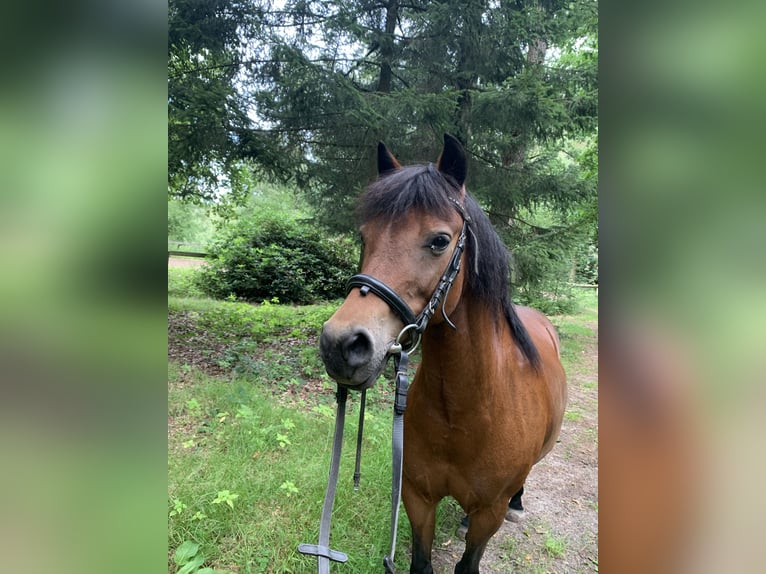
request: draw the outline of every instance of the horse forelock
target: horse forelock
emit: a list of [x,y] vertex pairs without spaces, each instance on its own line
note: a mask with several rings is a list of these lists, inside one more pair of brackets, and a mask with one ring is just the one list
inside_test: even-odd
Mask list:
[[398,219],[413,209],[420,210],[447,219],[454,209],[449,198],[459,198],[461,190],[453,178],[440,173],[432,164],[407,166],[388,172],[371,184],[361,198],[356,214],[362,223],[375,219],[386,222]]

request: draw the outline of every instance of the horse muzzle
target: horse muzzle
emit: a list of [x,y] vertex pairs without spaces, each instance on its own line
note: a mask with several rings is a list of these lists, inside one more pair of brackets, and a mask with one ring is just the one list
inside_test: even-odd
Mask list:
[[359,390],[367,388],[373,385],[382,371],[385,363],[386,355],[386,349],[380,350],[376,344],[372,333],[364,327],[349,327],[342,330],[336,330],[327,322],[323,327],[320,339],[320,355],[324,363],[328,375],[339,384]]

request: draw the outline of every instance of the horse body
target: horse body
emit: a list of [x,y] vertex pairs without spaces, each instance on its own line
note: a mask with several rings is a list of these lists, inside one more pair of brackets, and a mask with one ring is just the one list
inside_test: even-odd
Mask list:
[[457,572],[478,572],[478,562],[489,539],[503,523],[510,498],[521,489],[530,470],[554,445],[561,425],[566,399],[565,377],[558,359],[557,337],[548,320],[532,309],[516,307],[542,357],[542,373],[536,373],[516,347],[507,324],[483,305],[472,305],[464,296],[453,318],[456,324],[468,327],[455,333],[443,324],[427,330],[423,337],[422,361],[411,387],[405,421],[403,499],[413,530],[415,551],[412,572],[430,572],[430,559],[436,508],[440,500],[447,496],[455,498],[470,518],[465,555]]
[[[402,168],[383,146],[379,147],[379,167],[382,177],[368,189],[361,202],[363,252],[361,272],[382,282],[413,311],[429,306],[451,253],[455,254],[461,237],[467,237],[467,249],[462,253],[460,270],[422,334],[422,360],[411,386],[404,423],[404,460],[402,496],[413,533],[412,573],[431,574],[431,555],[437,503],[446,496],[454,497],[470,517],[465,552],[455,571],[459,574],[478,574],[480,560],[487,543],[501,525],[512,497],[519,505],[523,484],[532,466],[553,448],[560,428],[566,400],[565,376],[559,358],[559,342],[552,324],[536,310],[512,305],[509,298],[507,251],[478,204],[465,191],[466,158],[458,141],[445,135],[445,148],[436,165]],[[324,326],[319,346],[328,373],[341,384],[362,390],[374,384],[384,367],[390,348],[403,330],[402,318],[382,299],[354,287],[343,304]]]

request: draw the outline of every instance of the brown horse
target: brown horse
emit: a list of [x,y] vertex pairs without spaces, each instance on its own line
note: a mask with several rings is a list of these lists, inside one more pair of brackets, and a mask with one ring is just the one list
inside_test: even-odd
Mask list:
[[[565,375],[559,357],[559,343],[554,327],[542,314],[529,308],[513,306],[509,298],[508,253],[479,205],[465,190],[466,156],[458,140],[445,134],[445,146],[436,164],[402,167],[381,143],[378,152],[379,177],[361,198],[359,211],[363,244],[362,272],[389,287],[412,310],[424,310],[430,301],[459,242],[465,241],[465,252],[457,251],[460,269],[422,335],[422,360],[413,381],[404,418],[403,500],[413,533],[411,573],[432,573],[431,556],[437,503],[448,495],[456,499],[469,517],[465,551],[454,572],[478,574],[480,560],[490,538],[501,526],[509,506],[519,508],[523,485],[531,467],[551,450],[559,433],[566,401]],[[401,313],[378,293],[354,286],[337,312],[324,325],[319,345],[328,373],[342,385],[358,389],[372,386],[381,373],[393,343],[404,327]]]

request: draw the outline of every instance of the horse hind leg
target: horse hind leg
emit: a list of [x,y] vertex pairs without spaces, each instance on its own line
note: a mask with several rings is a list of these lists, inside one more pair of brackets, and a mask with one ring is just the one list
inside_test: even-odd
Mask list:
[[[526,515],[522,503],[522,496],[524,492],[523,484],[519,491],[513,496],[509,502],[505,517],[505,520],[516,523],[521,522]],[[464,540],[470,523],[469,518],[466,514],[462,519],[456,531],[456,536]]]
[[525,512],[522,503],[522,496],[524,492],[523,484],[520,489],[511,499],[508,505],[505,517],[506,520],[512,522],[519,522],[525,517]]
[[502,503],[493,507],[485,508],[470,515],[468,530],[466,536],[466,543],[465,552],[455,568],[455,574],[479,574],[479,564],[489,540],[501,526],[503,522],[506,505]]

